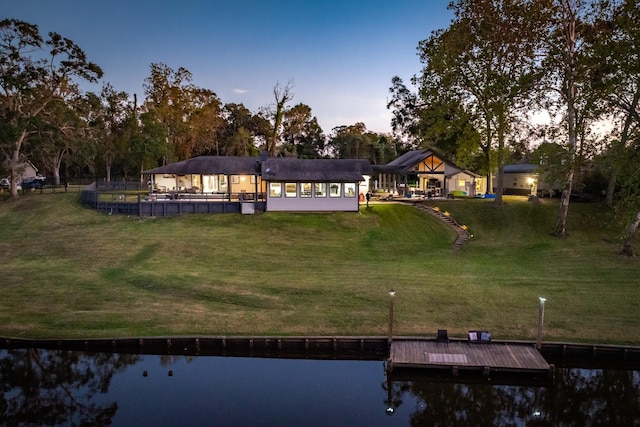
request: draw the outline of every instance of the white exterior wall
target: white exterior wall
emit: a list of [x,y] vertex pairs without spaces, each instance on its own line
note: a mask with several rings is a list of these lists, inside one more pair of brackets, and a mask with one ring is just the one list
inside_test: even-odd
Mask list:
[[271,197],[267,194],[267,211],[359,211],[359,203],[357,197],[345,198],[346,197],[326,198],[300,198],[278,197]]
[[[300,186],[298,183],[298,188],[297,197],[288,197],[283,193],[280,197],[275,197],[270,194],[269,187],[269,183],[267,183],[267,196],[266,211],[291,211],[295,212],[322,211],[351,211],[355,212],[359,211],[359,198],[357,193],[354,197],[345,197],[342,190],[340,197],[331,197],[328,195],[324,197],[315,197],[315,193],[310,197],[300,197]],[[359,189],[358,183],[356,183],[356,190]],[[341,186],[344,187],[344,182]]]
[[526,173],[504,173],[504,179],[503,184],[505,192],[514,191],[523,194],[537,194],[538,186],[538,173]]
[[478,193],[482,193],[481,185],[480,178],[474,177],[474,176],[464,172],[460,172],[452,176],[447,179],[447,192],[456,191],[462,191],[466,192],[468,196],[474,196]]

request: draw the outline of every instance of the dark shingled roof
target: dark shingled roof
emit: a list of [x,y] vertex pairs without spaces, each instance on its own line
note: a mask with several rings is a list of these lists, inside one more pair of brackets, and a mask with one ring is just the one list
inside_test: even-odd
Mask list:
[[421,162],[428,158],[432,154],[452,165],[455,166],[453,162],[443,159],[443,156],[430,149],[422,149],[418,150],[413,150],[406,153],[384,165],[374,165],[374,171],[377,173],[386,173],[405,174]]
[[[468,174],[474,176],[479,177],[481,176],[462,168],[432,149],[422,149],[418,150],[413,150],[406,153],[384,165],[373,165],[373,169],[375,173],[399,174],[401,175],[413,170],[419,163],[425,160],[430,156],[433,155],[437,157],[448,165]],[[449,173],[448,177],[454,175],[460,172]]]
[[504,173],[533,173],[538,172],[540,166],[533,164],[526,164],[522,163],[524,164],[520,164],[506,165],[504,167]]
[[310,159],[306,160],[293,158],[268,158],[262,162],[262,168],[260,168],[261,159],[257,157],[219,156],[202,156],[144,171],[145,174],[174,174],[178,175],[201,174],[205,175],[220,174],[230,175],[251,174],[261,174],[264,181],[352,181],[364,181],[363,175],[372,175],[373,171],[368,160],[360,159]]
[[372,175],[373,171],[369,161],[364,159],[307,159],[285,158],[269,158],[263,163],[262,172],[262,179],[266,181],[348,181],[352,182],[364,180],[363,175]]
[[172,174],[181,175],[196,174],[211,175],[215,174],[236,175],[258,174],[260,158],[256,157],[228,156],[201,156],[144,171],[143,173],[150,174]]
[[407,168],[413,167],[420,162],[425,160],[429,155],[434,154],[429,150],[413,150],[404,154],[390,162],[386,164],[389,166],[398,167],[402,169]]

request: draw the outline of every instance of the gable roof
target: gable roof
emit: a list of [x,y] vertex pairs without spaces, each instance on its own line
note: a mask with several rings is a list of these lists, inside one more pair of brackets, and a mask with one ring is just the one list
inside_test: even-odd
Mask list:
[[373,168],[376,173],[387,173],[404,174],[410,171],[419,163],[425,160],[430,156],[433,155],[437,157],[445,163],[457,169],[464,170],[451,161],[445,158],[440,154],[430,149],[421,149],[419,150],[413,150],[404,154],[385,165],[374,165]]
[[364,175],[373,175],[373,170],[368,160],[364,159],[308,159],[286,158],[267,158],[262,165],[262,179],[266,181],[359,181],[364,181]]
[[230,175],[251,174],[258,174],[260,171],[259,166],[261,160],[257,157],[231,156],[201,156],[144,171],[143,173],[150,174],[174,174],[178,175],[199,174],[207,175],[220,174]]
[[466,170],[458,170],[453,172],[446,175],[447,178],[450,178],[455,176],[459,174],[465,174],[474,178],[481,178],[484,176],[475,173],[471,171],[464,169]]

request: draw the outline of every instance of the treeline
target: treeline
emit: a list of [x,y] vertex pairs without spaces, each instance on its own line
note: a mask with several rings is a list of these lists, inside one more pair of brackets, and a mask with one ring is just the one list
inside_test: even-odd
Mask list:
[[19,165],[29,160],[59,185],[61,177],[88,176],[109,180],[115,176],[138,180],[142,170],[200,155],[251,156],[265,150],[272,156],[293,156],[303,158],[365,158],[374,163],[386,163],[397,156],[397,151],[404,149],[391,136],[368,131],[363,123],[337,127],[327,136],[320,126],[310,107],[302,103],[294,104],[293,82],[273,86],[273,103],[253,112],[242,104],[224,103],[211,89],[195,86],[190,71],[181,67],[176,70],[162,63],[151,63],[149,76],[143,82],[144,100],[120,90],[106,82],[99,93],[83,93],[78,86],[79,81],[98,82],[104,77],[101,68],[89,60],[78,45],[56,33],[49,33],[46,38],[41,35],[37,25],[11,19],[0,20],[0,147],[3,157],[0,168],[3,176],[10,175],[15,183]]

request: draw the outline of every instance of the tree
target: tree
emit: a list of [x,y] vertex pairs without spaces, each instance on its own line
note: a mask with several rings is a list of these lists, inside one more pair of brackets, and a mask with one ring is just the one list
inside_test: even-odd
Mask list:
[[590,65],[593,70],[592,82],[611,114],[610,118],[614,126],[609,145],[605,153],[605,170],[608,176],[608,187],[606,193],[606,205],[618,207],[622,215],[631,217],[621,253],[630,256],[634,255],[632,243],[640,221],[640,204],[636,202],[640,196],[640,186],[637,177],[637,166],[630,159],[637,161],[638,135],[640,131],[640,55],[640,11],[635,0],[622,0],[617,2],[599,1],[594,13],[595,17],[594,27],[599,31],[589,33],[597,35],[593,42],[593,58]]
[[293,157],[302,158],[322,158],[325,150],[325,137],[319,124],[316,117],[312,116],[311,109],[308,105],[302,104],[297,105],[286,111],[284,115],[282,129],[282,138],[283,142],[282,151]]
[[192,74],[181,66],[177,71],[162,63],[151,63],[151,75],[145,79],[146,107],[148,111],[154,110],[154,116],[163,127],[170,147],[169,153],[179,160],[189,158],[195,155],[207,152],[218,144],[216,140],[218,128],[224,124],[221,118],[221,102],[215,93],[207,89],[199,88],[192,83]]
[[[498,168],[498,179],[495,204],[502,204],[503,170],[508,135],[511,131],[516,113],[528,102],[535,89],[535,83],[540,72],[537,58],[540,24],[538,20],[544,2],[517,0],[457,0],[450,5],[456,15],[448,30],[434,32],[429,39],[420,42],[419,49],[421,59],[425,65],[419,82],[421,86],[420,94],[425,105],[455,107],[459,103],[470,118],[475,118],[475,127],[480,130],[483,138],[482,149],[485,155],[485,165],[488,170],[491,166],[495,140],[497,144],[495,150]],[[492,187],[490,174],[488,186]]]
[[37,130],[34,125],[38,117],[55,98],[61,96],[61,92],[69,85],[74,77],[94,82],[102,76],[102,71],[99,66],[87,60],[86,54],[72,41],[54,32],[50,32],[45,42],[41,36],[37,25],[14,19],[5,19],[0,22],[0,117],[3,129],[0,133],[4,139],[0,143],[2,152],[10,164],[11,176],[11,197],[17,198],[17,170],[24,144]]
[[447,98],[447,91],[435,90],[428,94],[424,93],[420,98],[425,101],[418,101],[418,96],[410,92],[399,77],[395,77],[391,80],[393,85],[390,89],[392,100],[388,103],[387,108],[393,108],[392,128],[396,136],[407,139],[406,148],[422,148],[433,149],[462,166],[471,167],[475,170],[486,174],[490,173],[490,168],[484,166],[481,153],[481,136],[474,126],[474,118],[466,111],[465,107],[458,98]]
[[549,14],[545,15],[547,19],[544,67],[547,71],[547,85],[554,92],[548,98],[550,108],[554,104],[564,112],[564,122],[567,138],[567,149],[569,157],[556,224],[553,234],[559,237],[565,237],[569,205],[577,167],[576,158],[580,132],[586,130],[586,118],[592,117],[590,109],[593,105],[590,98],[589,71],[589,44],[585,37],[596,29],[590,24],[586,0],[554,0],[549,8]]
[[278,82],[273,88],[273,92],[275,103],[265,109],[264,114],[270,121],[271,125],[266,141],[266,150],[268,155],[274,157],[278,154],[279,147],[277,146],[281,143],[282,125],[286,110],[286,105],[294,98],[294,93],[292,92],[294,85],[291,79],[285,86],[281,86]]
[[327,146],[332,157],[344,159],[352,158],[361,159],[367,159],[374,164],[383,164],[388,162],[397,156],[397,149],[392,138],[369,131],[368,132],[364,123],[359,122],[349,126],[339,126],[333,129],[334,134],[329,140]]
[[392,96],[386,107],[392,111],[391,127],[395,137],[402,138],[419,138],[422,136],[420,130],[419,118],[421,107],[419,103],[417,95],[407,88],[402,79],[395,75],[391,80],[392,86],[388,89]]
[[257,150],[253,142],[253,136],[249,130],[241,126],[236,132],[227,139],[225,150],[227,156],[252,156],[256,154]]
[[256,154],[258,150],[256,140],[258,137],[265,141],[269,126],[268,120],[259,115],[255,115],[242,104],[229,103],[222,108],[221,116],[223,120],[223,125],[218,128],[218,142],[211,150],[212,154],[219,155],[236,155],[236,153],[246,153],[250,155]]
[[31,158],[37,158],[40,164],[45,166],[53,175],[55,185],[60,185],[60,170],[64,160],[74,151],[81,152],[80,146],[88,142],[88,123],[81,118],[82,111],[88,106],[75,87],[70,87],[59,97],[53,98],[42,112],[38,121],[37,129],[32,136],[26,146]]
[[125,126],[130,110],[135,107],[131,105],[130,96],[125,92],[121,91],[117,91],[109,84],[105,84],[102,88],[100,95],[94,108],[96,116],[90,123],[92,131],[92,136],[96,142],[96,152],[104,167],[105,177],[107,182],[111,181],[112,169],[116,161],[124,159],[125,155],[127,142],[125,139]]
[[157,116],[158,111],[154,109],[140,112],[137,106],[136,98],[134,95],[134,103],[129,110],[129,114],[124,125],[124,136],[128,142],[127,149],[127,168],[126,172],[139,177],[141,183],[143,183],[143,177],[142,172],[146,169],[145,165],[156,167],[159,159],[164,158],[170,154],[170,148],[166,143],[167,138],[166,129]]
[[189,157],[202,155],[209,152],[219,145],[219,131],[224,125],[224,120],[222,116],[222,104],[216,94],[209,90],[205,89],[197,89],[192,92],[193,100],[195,103],[187,119],[188,130],[188,135],[182,147],[182,156]]

